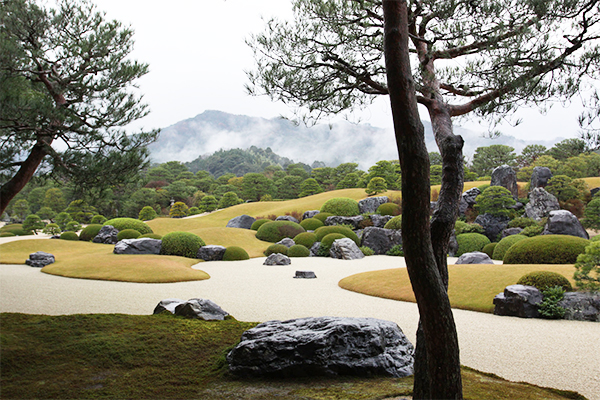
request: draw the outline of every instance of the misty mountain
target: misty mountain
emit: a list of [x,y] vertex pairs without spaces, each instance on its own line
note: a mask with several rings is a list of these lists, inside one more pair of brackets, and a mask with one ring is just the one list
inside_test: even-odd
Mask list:
[[[312,164],[316,161],[321,161],[330,166],[336,166],[345,162],[357,162],[361,170],[366,170],[380,160],[398,159],[393,131],[372,126],[368,124],[354,124],[343,121],[329,125],[323,124],[312,126],[299,125],[282,118],[267,119],[226,113],[220,111],[208,110],[193,118],[187,119],[163,129],[158,140],[149,146],[152,161],[160,163],[174,160],[185,162],[207,157],[216,151],[239,148],[244,149],[254,146],[261,148],[270,148],[274,153],[298,162]],[[504,144],[515,148],[518,154],[527,144],[540,144],[550,147],[561,139],[550,141],[527,141],[507,135],[503,135],[495,139],[485,138],[483,134],[455,126],[455,133],[462,135],[465,141],[464,154],[470,158],[477,147],[499,144]],[[437,151],[430,122],[424,121],[427,148],[431,151]]]

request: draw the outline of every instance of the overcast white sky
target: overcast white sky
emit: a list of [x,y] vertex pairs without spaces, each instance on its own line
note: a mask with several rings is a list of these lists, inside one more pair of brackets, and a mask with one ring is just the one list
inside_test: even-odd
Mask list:
[[[289,18],[292,14],[289,0],[175,0],[168,1],[144,0],[95,0],[99,10],[107,11],[107,17],[130,25],[135,31],[135,47],[133,58],[150,64],[150,72],[139,81],[145,102],[150,105],[151,114],[134,124],[135,128],[163,128],[208,110],[217,110],[238,114],[268,118],[284,115],[291,116],[291,110],[281,103],[273,103],[266,97],[253,97],[246,94],[244,88],[247,79],[244,71],[253,68],[252,53],[243,40],[251,33],[261,32],[265,24],[263,20],[274,16]],[[581,104],[577,103],[566,109],[559,104],[554,106],[545,117],[536,110],[527,110],[522,113],[524,123],[515,128],[505,124],[498,129],[503,133],[529,140],[547,140],[558,137],[576,137],[578,133],[577,116],[581,110]],[[388,97],[382,97],[361,115],[362,122],[384,128],[392,128]],[[484,131],[488,126],[479,126],[476,122],[460,121],[461,125],[476,131]],[[421,118],[428,119],[427,115],[421,110]]]

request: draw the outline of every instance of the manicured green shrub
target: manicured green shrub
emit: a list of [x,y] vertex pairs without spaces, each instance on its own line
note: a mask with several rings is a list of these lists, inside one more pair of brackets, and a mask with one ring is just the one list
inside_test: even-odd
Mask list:
[[181,202],[175,202],[170,208],[169,213],[169,217],[172,218],[182,218],[187,216],[188,214],[189,209],[187,205],[185,203]]
[[397,229],[395,230],[401,229],[402,217],[402,215],[397,215],[388,221],[384,226],[385,229]]
[[65,230],[66,228],[66,224],[72,220],[72,217],[68,213],[63,211],[57,215],[55,219],[55,223],[57,223],[61,229],[61,230]]
[[251,229],[256,231],[264,224],[268,222],[272,222],[272,220],[268,219],[258,219],[251,225]]
[[82,241],[88,241],[88,242],[94,239],[94,237],[98,234],[101,229],[103,225],[99,224],[91,224],[82,229],[79,235],[79,240]]
[[371,256],[375,254],[374,250],[367,246],[361,246],[360,249],[363,254],[363,255],[367,256]]
[[558,304],[564,297],[565,290],[559,286],[555,286],[542,291],[543,296],[543,300],[539,305],[538,310],[541,317],[547,319],[562,319],[566,313],[566,309],[558,305]]
[[221,209],[237,205],[243,203],[243,199],[242,201],[235,192],[226,192],[219,201],[218,204],[218,208]]
[[[582,289],[587,289],[596,290],[600,289],[600,240],[593,240],[585,247],[585,253],[578,256],[575,266],[576,271],[574,277],[578,287]],[[597,239],[600,236],[596,236]]]
[[213,196],[212,195],[209,195],[205,196],[200,200],[199,207],[202,212],[211,212],[217,209],[218,207],[218,203],[217,199]]
[[573,236],[563,235],[541,235],[522,240],[516,243],[506,252],[503,260],[505,264],[573,264],[577,261],[577,256],[585,251],[585,248],[589,241],[585,239]]
[[572,291],[572,286],[566,277],[560,274],[554,272],[548,271],[534,271],[536,272],[531,272],[523,276],[518,280],[517,284],[524,285],[533,286],[537,288],[541,291],[557,286],[561,287],[564,291]]
[[387,203],[382,204],[377,208],[376,213],[382,215],[396,216],[400,215],[401,209],[399,205],[394,203],[389,202]]
[[223,256],[223,261],[230,261],[247,260],[250,258],[248,254],[243,248],[235,246],[229,246],[231,247],[227,247]]
[[525,229],[527,227],[537,225],[537,221],[531,218],[523,217],[519,217],[512,220],[508,223],[508,228],[521,228]]
[[142,221],[152,220],[156,218],[157,214],[155,210],[150,206],[144,206],[140,211],[138,215],[138,219]]
[[162,237],[162,246],[159,254],[181,256],[191,258],[195,258],[200,247],[205,245],[205,242],[198,236],[189,232],[182,232],[178,231],[176,232],[172,232],[167,234]]
[[512,245],[522,240],[527,239],[527,237],[523,235],[511,235],[502,239],[495,248],[493,254],[492,259],[497,260],[503,260],[505,254]]
[[476,197],[476,203],[475,207],[481,214],[488,213],[494,216],[509,216],[510,212],[509,207],[515,204],[515,202],[509,190],[501,186],[490,186],[484,190],[481,194]]
[[457,220],[455,223],[455,234],[458,235],[468,233],[476,233],[483,234],[484,230],[482,226],[478,224],[472,223],[467,223],[463,221]]
[[310,249],[315,242],[317,241],[317,238],[315,234],[311,232],[303,232],[294,237],[293,239],[296,244],[305,246],[306,248]]
[[304,246],[299,244],[295,244],[289,248],[287,253],[288,257],[309,257],[310,255],[310,250]]
[[491,242],[485,235],[477,233],[467,233],[463,234],[457,235],[458,249],[456,256],[458,257],[466,253],[478,251],[482,251],[485,246]]
[[305,229],[299,224],[289,221],[270,221],[260,226],[257,231],[256,236],[259,240],[276,243],[285,238],[293,238],[300,233],[305,232]]
[[374,195],[388,191],[387,190],[387,184],[384,178],[380,177],[373,177],[369,182],[365,191],[367,195],[371,196]]
[[324,223],[327,218],[328,217],[333,216],[335,215],[327,212],[321,212],[312,217],[313,218],[315,218],[319,220]]
[[270,246],[264,251],[264,255],[268,257],[269,255],[277,253],[285,255],[287,255],[288,251],[288,247],[282,244],[274,244]]
[[60,239],[65,240],[71,240],[75,241],[80,239],[79,238],[76,232],[70,231],[66,231],[68,232],[64,232],[60,235]]
[[200,209],[198,207],[192,206],[194,207],[190,207],[188,211],[188,215],[197,215],[201,213]]
[[3,231],[5,232],[0,232],[0,237],[13,237],[18,236],[13,233],[8,231]]
[[37,234],[37,231],[42,230],[45,226],[46,225],[37,214],[29,214],[25,219],[25,220],[22,225],[24,230],[29,230],[33,232],[35,234]]
[[137,219],[131,218],[115,218],[107,221],[102,225],[110,225],[120,231],[127,229],[134,229],[143,234],[149,233],[153,233],[152,229],[145,223]]
[[77,221],[76,220],[72,220],[67,223],[65,229],[67,231],[71,231],[75,232],[80,230],[82,229],[82,225]]
[[589,240],[592,242],[596,241],[600,241],[600,235],[597,235],[592,237]]
[[541,235],[544,229],[544,225],[536,225],[526,226],[520,234],[524,236],[531,237]]
[[498,243],[497,242],[493,242],[488,244],[483,247],[482,252],[486,254],[491,258],[492,258],[493,254],[495,248]]
[[319,228],[314,232],[318,241],[322,241],[325,236],[331,233],[338,233],[343,235],[348,238],[352,239],[359,247],[360,241],[355,233],[350,229],[345,227],[339,226],[324,226]]
[[158,234],[152,233],[147,233],[149,234],[144,234],[138,237],[140,238],[144,238],[159,239],[159,240],[162,239],[162,236]]
[[322,238],[319,251],[320,250],[322,249],[322,252],[326,252],[327,256],[331,247],[334,241],[340,239],[346,238],[347,237],[342,234],[338,233],[331,233],[326,235]]
[[391,256],[404,256],[403,249],[402,245],[394,245],[391,249],[386,252],[386,255]]
[[341,198],[334,198],[326,201],[320,209],[321,213],[330,213],[337,216],[354,216],[359,215],[359,208],[358,203],[355,199],[339,197]]
[[16,236],[22,236],[31,235],[34,233],[30,231],[23,229],[22,224],[8,224],[1,228],[0,232],[9,232]]
[[117,238],[120,242],[120,240],[129,239],[138,239],[141,234],[137,230],[131,229],[126,229],[122,231],[121,231],[117,234]]
[[313,231],[320,227],[324,226],[323,222],[318,219],[314,218],[308,218],[306,219],[301,221],[300,224],[305,230],[313,230]]
[[107,219],[107,218],[100,214],[98,214],[93,216],[90,222],[90,224],[97,224],[101,225],[108,220]]

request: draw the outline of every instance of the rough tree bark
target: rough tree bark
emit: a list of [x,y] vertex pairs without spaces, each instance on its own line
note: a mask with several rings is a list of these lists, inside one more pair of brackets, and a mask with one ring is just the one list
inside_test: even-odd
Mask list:
[[[388,86],[400,163],[402,171],[403,231],[403,244],[407,268],[419,310],[422,329],[421,342],[417,341],[417,347],[421,346],[424,338],[425,363],[415,374],[415,388],[418,392],[413,394],[413,398],[451,399],[462,399],[462,393],[458,340],[451,308],[447,294],[447,269],[444,261],[438,265],[437,256],[447,245],[441,239],[447,235],[446,226],[440,226],[442,232],[434,234],[437,243],[434,249],[429,218],[430,196],[428,151],[425,146],[424,131],[418,114],[414,83],[410,66],[408,42],[408,16],[406,1],[383,0],[383,6],[385,23],[384,32],[384,47]],[[452,174],[452,167],[444,164],[444,173]],[[452,154],[446,154],[446,162],[453,158]],[[438,122],[444,122],[441,117]]]

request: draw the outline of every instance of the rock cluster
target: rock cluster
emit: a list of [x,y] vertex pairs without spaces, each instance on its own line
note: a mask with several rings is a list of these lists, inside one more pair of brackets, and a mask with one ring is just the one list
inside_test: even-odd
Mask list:
[[397,230],[372,227],[368,227],[363,230],[361,245],[369,247],[378,255],[386,254],[394,245],[402,245],[402,237],[401,230]]
[[532,286],[520,285],[510,285],[505,288],[504,292],[495,296],[493,303],[495,305],[494,314],[504,316],[515,316],[523,318],[536,318],[539,316],[538,307],[543,298],[542,293],[536,288]]
[[364,255],[360,249],[352,239],[346,238],[338,239],[334,241],[330,249],[330,256],[336,259],[351,260],[364,258]]
[[25,260],[25,264],[37,268],[42,268],[46,266],[55,262],[55,258],[53,254],[48,253],[40,251],[29,254],[29,259]]
[[559,203],[556,197],[541,187],[536,187],[529,194],[529,201],[525,208],[525,216],[539,221],[543,218],[547,217],[551,211],[557,210],[561,209]]
[[117,229],[110,225],[106,225],[101,228],[99,232],[92,241],[95,243],[112,244],[116,244],[118,241],[117,236],[119,232]]
[[496,242],[498,237],[501,233],[508,225],[510,218],[506,216],[495,216],[488,213],[484,213],[486,214],[478,215],[474,222],[480,225],[484,228],[484,235],[492,242]]
[[166,299],[161,301],[154,310],[153,314],[158,314],[162,312],[167,311],[175,315],[196,319],[200,319],[209,321],[214,320],[224,320],[229,314],[215,303],[207,299],[194,298],[187,301],[179,299]]
[[362,214],[371,213],[375,213],[378,207],[383,204],[389,202],[389,198],[386,196],[380,196],[376,197],[370,197],[363,199],[358,202],[359,208],[359,212]]
[[136,239],[125,239],[118,242],[115,246],[113,252],[115,254],[153,254],[157,255],[161,253],[160,252],[162,245],[162,241],[158,239],[146,238]]
[[557,304],[566,310],[564,318],[568,320],[589,321],[600,322],[600,293],[596,292],[568,292],[564,294],[564,298]]
[[343,216],[333,216],[327,217],[324,224],[328,226],[335,225],[339,225],[344,224],[352,226],[353,230],[359,229],[359,224],[363,221],[364,217],[360,215],[358,216],[349,217]]

